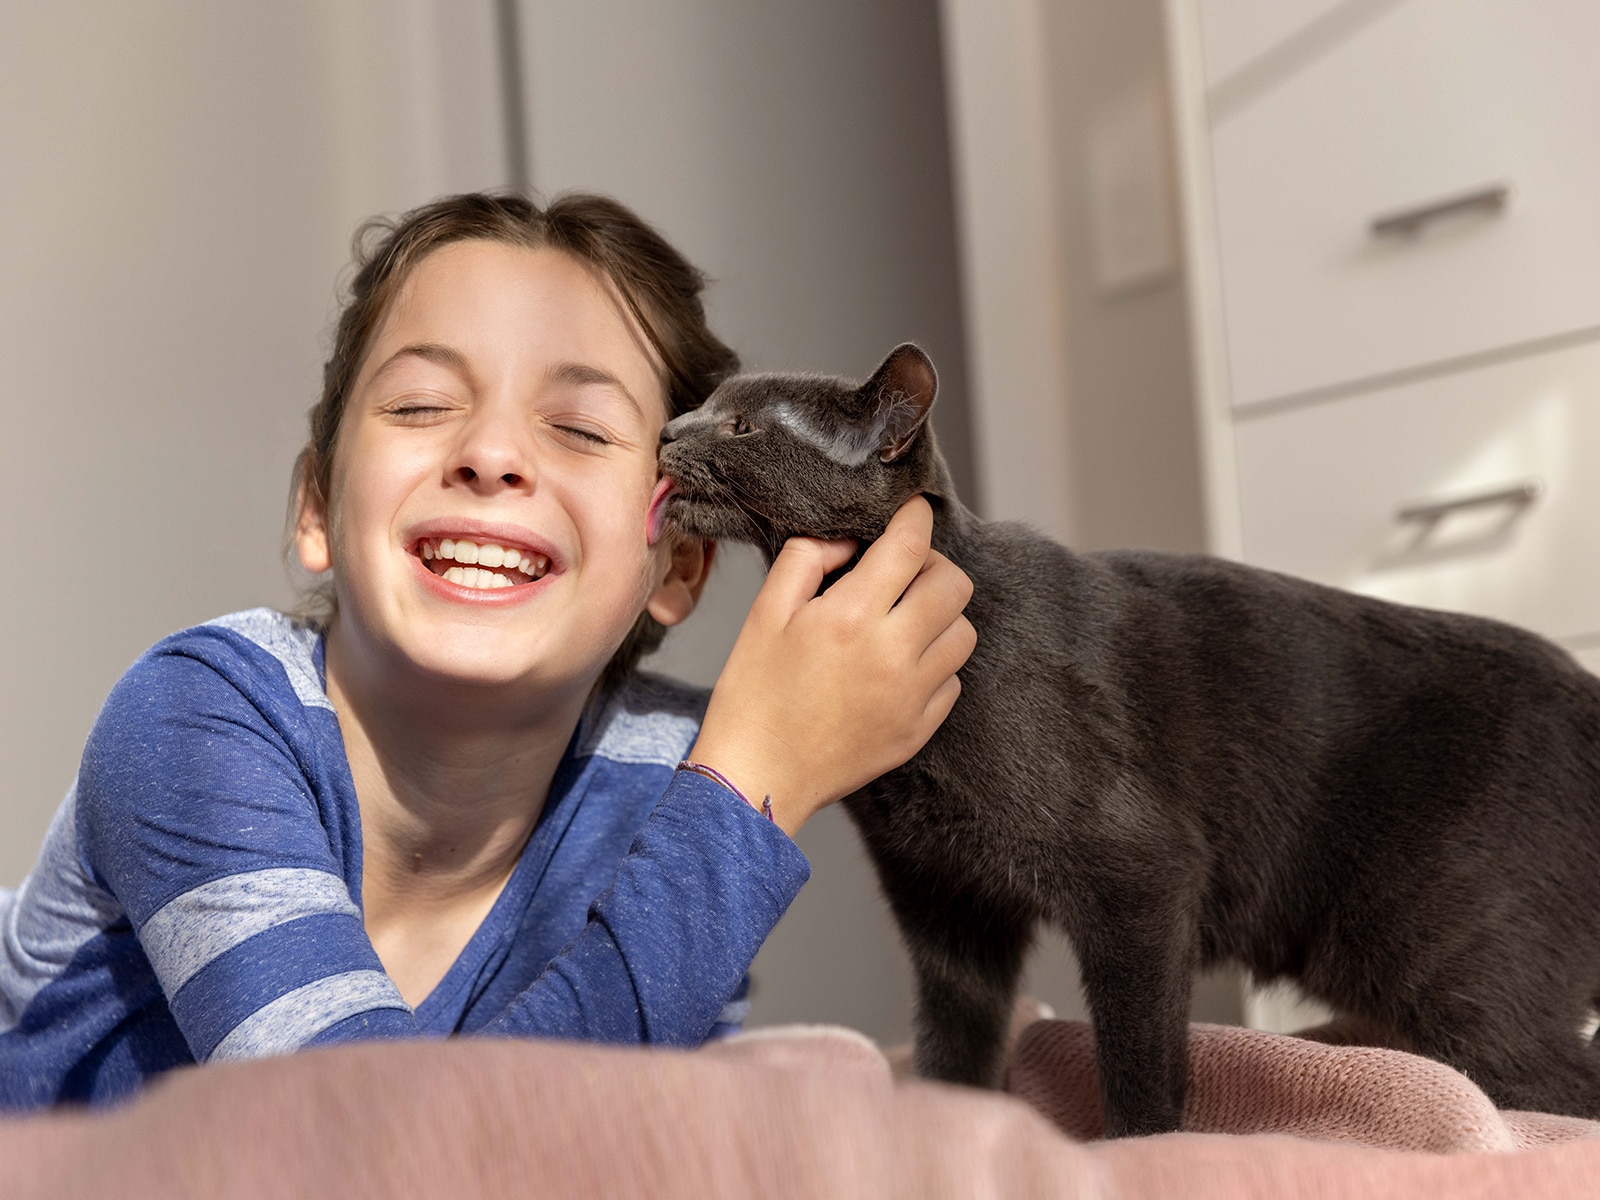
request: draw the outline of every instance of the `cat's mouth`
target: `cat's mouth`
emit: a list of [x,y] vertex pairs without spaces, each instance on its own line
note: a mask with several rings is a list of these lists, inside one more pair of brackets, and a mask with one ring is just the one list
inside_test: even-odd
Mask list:
[[762,518],[724,500],[700,494],[682,480],[664,475],[653,493],[647,515],[647,539],[652,546],[668,531],[691,537],[734,540],[751,543],[766,551],[770,560],[781,546],[783,538]]
[[694,537],[725,537],[729,508],[723,504],[697,496],[673,476],[664,476],[657,484],[652,496],[647,515],[647,536],[649,544],[655,545],[667,531]]

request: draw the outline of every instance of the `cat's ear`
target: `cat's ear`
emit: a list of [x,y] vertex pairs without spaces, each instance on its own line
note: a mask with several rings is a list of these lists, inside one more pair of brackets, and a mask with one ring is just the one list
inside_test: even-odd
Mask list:
[[871,413],[880,462],[892,462],[908,450],[927,419],[937,393],[937,375],[929,356],[916,345],[908,342],[895,348],[858,392],[865,410]]

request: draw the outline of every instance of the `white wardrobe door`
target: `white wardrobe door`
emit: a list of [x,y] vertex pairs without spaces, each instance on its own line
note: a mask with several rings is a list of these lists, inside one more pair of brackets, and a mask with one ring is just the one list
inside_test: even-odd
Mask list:
[[1600,465],[1600,340],[1574,349],[1238,422],[1236,438],[1245,559],[1249,562],[1394,601],[1491,615],[1562,640],[1600,631]]
[[[1600,4],[1579,0],[1408,0],[1213,125],[1212,149],[1232,402],[1248,404],[1600,325],[1600,154],[1591,152],[1600,120],[1600,75],[1594,53],[1600,42]],[[1475,198],[1461,209],[1374,233],[1375,220],[1426,212],[1438,202]]]

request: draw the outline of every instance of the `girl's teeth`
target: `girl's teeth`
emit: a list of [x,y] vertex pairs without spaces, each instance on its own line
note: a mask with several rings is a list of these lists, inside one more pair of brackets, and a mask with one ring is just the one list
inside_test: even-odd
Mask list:
[[479,590],[490,590],[514,587],[513,581],[504,575],[485,568],[456,566],[448,569],[442,576],[445,580],[462,586]]
[[[443,571],[441,578],[470,587],[491,588],[515,586],[516,582],[508,573],[513,570],[519,571],[525,579],[535,579],[543,575],[549,568],[549,557],[491,543],[480,544],[462,539],[423,540],[419,547],[419,555],[425,562],[436,559],[463,564]],[[487,568],[502,568],[498,572]]]

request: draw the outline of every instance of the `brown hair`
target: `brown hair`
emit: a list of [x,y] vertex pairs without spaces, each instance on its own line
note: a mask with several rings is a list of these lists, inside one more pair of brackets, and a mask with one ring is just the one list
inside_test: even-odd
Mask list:
[[[291,530],[304,503],[328,510],[334,452],[348,399],[374,334],[409,273],[431,252],[454,241],[485,240],[530,248],[552,248],[568,252],[600,272],[616,289],[665,368],[668,419],[699,406],[721,381],[739,369],[738,356],[707,328],[701,296],[707,279],[646,222],[613,198],[575,192],[559,196],[544,208],[517,194],[472,193],[442,198],[393,218],[375,218],[360,225],[353,241],[353,275],[325,367],[321,398],[310,412],[310,437],[295,462],[290,502]],[[666,630],[647,613],[642,613],[606,668],[603,679],[608,687],[632,672],[643,655],[658,647]],[[325,621],[334,611],[331,588],[323,588],[308,607]]]

